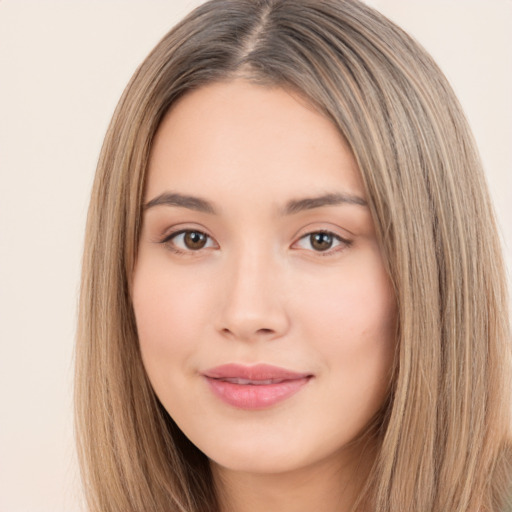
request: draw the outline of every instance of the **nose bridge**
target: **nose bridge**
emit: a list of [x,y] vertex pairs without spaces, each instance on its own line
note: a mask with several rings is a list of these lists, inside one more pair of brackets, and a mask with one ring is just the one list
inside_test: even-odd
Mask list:
[[232,253],[226,264],[227,277],[220,318],[220,330],[237,338],[248,340],[262,337],[271,338],[280,336],[286,331],[288,324],[288,318],[285,308],[282,281],[283,277],[277,256],[267,247],[253,243],[247,243]]

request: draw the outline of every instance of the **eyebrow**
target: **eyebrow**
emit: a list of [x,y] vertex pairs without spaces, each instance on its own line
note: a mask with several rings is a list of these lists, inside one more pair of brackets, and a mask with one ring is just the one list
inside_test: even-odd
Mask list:
[[[281,213],[283,215],[290,215],[298,213],[302,211],[309,210],[326,206],[334,206],[344,204],[356,205],[366,207],[368,203],[362,198],[355,195],[344,193],[330,193],[319,196],[292,200],[287,202]],[[216,214],[216,210],[212,204],[208,201],[199,197],[170,192],[164,192],[146,203],[143,207],[144,210],[160,205],[181,207],[205,213]]]
[[208,201],[194,196],[180,194],[178,193],[166,192],[159,195],[145,204],[143,208],[146,210],[153,207],[161,205],[172,206],[176,206],[211,214],[215,214],[216,211],[212,204]]
[[287,203],[283,211],[284,216],[298,213],[302,211],[318,208],[325,206],[334,206],[344,204],[356,205],[365,207],[368,206],[367,202],[362,198],[355,195],[344,193],[330,193],[315,197],[291,200]]

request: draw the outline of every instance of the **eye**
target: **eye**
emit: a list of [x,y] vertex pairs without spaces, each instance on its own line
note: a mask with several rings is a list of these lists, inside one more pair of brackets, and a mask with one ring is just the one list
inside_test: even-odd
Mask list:
[[185,252],[198,251],[202,249],[210,248],[216,246],[212,238],[203,232],[195,230],[181,230],[166,237],[162,242],[168,246],[173,250],[177,252]]
[[334,233],[327,231],[318,231],[316,232],[309,233],[301,237],[295,245],[299,248],[318,252],[329,253],[336,252],[351,245],[351,241],[342,238]]

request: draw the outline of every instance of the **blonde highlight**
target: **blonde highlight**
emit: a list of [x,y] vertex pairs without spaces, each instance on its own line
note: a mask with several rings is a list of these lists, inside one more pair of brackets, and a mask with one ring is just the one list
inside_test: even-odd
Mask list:
[[88,216],[81,291],[76,364],[76,426],[83,478],[90,512],[217,511],[215,491],[206,457],[186,439],[158,402],[143,368],[130,296],[131,278],[136,259],[146,170],[153,138],[164,115],[183,94],[209,83],[241,77],[264,86],[282,86],[297,92],[333,121],[347,141],[359,166],[398,303],[398,344],[394,377],[387,403],[368,431],[379,439],[380,449],[359,504],[377,511],[486,512],[508,511],[511,486],[510,401],[510,342],[506,281],[494,216],[477,150],[465,117],[446,79],[428,54],[404,32],[375,11],[355,0],[213,0],[199,7],[166,35],[135,73],[117,107],[102,148]]

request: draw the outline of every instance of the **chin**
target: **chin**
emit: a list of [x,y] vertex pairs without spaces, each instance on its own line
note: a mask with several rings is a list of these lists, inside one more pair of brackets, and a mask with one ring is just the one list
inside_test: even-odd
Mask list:
[[213,464],[230,471],[255,474],[282,474],[300,470],[317,464],[321,464],[330,461],[339,460],[339,454],[343,451],[343,447],[327,445],[322,446],[322,443],[308,441],[307,439],[292,439],[288,441],[280,437],[262,436],[258,439],[251,439],[249,435],[238,439],[227,435],[223,442],[208,443],[208,445],[199,447]]
[[293,454],[281,453],[264,453],[260,450],[248,450],[248,453],[231,453],[226,451],[219,457],[214,458],[210,457],[211,463],[229,471],[252,474],[278,474],[291,472],[308,465],[306,461],[302,461]]

